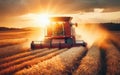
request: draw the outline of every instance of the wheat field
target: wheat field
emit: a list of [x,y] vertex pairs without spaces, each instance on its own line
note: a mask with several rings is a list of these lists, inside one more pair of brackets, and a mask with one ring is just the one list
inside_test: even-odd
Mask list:
[[[30,43],[31,37],[28,37],[30,32],[15,32],[15,34],[12,32],[8,33],[0,33],[1,36],[4,36],[1,38],[0,36],[0,75],[120,75],[120,50],[119,37],[117,38],[117,36],[111,37],[103,42],[102,42],[98,44],[95,43],[91,46],[87,48],[83,47],[82,46],[78,47],[59,49],[58,48],[52,49],[47,48],[41,49],[31,50],[29,44],[30,46]],[[15,35],[18,36],[15,38],[11,38]],[[27,35],[23,37],[21,35]],[[117,34],[119,36],[118,34],[118,31]],[[11,35],[13,36],[10,36]]]

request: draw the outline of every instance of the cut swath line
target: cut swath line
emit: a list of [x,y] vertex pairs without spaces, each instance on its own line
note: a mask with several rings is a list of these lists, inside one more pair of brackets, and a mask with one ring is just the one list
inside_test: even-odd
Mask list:
[[29,61],[27,61],[17,65],[14,65],[5,69],[1,71],[0,70],[0,75],[11,75],[16,72],[23,69],[24,68],[28,68],[28,67],[41,62],[48,59],[52,58],[52,57],[57,55],[67,50],[68,49],[61,49],[63,50],[58,50],[45,56],[40,57],[33,59]]
[[23,62],[33,59],[37,57],[39,57],[43,56],[47,54],[55,51],[59,49],[56,49],[58,48],[46,51],[39,53],[37,53],[37,54],[26,57],[18,59],[14,61],[7,63],[3,63],[5,64],[0,65],[0,68],[1,70],[10,66],[22,63]]
[[107,65],[106,75],[119,75],[120,73],[120,53],[118,49],[111,43],[106,43],[108,44],[105,44],[103,48],[106,54],[106,67]]
[[89,49],[91,50],[88,50],[88,52],[84,58],[82,59],[78,68],[73,74],[74,75],[99,75],[99,73],[101,69],[101,60],[100,62],[101,57],[99,48],[98,48],[95,46],[94,46]]
[[87,50],[83,47],[75,47],[70,49],[69,50],[54,57],[50,59],[37,64],[37,65],[32,66],[31,68],[25,69],[22,70],[17,72],[17,73],[14,74],[17,75],[24,75],[22,74],[27,75],[32,75],[30,74],[35,75],[48,75],[46,74],[53,75],[62,75],[66,74],[67,71],[70,71],[68,70],[74,66],[74,62],[78,59],[76,58],[80,57],[82,54],[83,53]]
[[47,48],[43,49],[37,50],[27,52],[23,52],[15,55],[4,58],[0,60],[0,64],[7,62],[7,64],[10,60],[10,62],[17,59],[31,55],[33,55],[37,53],[41,53],[40,52],[48,50]]

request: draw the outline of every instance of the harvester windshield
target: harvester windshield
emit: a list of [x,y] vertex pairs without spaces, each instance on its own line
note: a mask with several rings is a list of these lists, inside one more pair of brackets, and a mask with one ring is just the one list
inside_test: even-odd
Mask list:
[[64,22],[52,22],[47,28],[47,36],[64,36]]
[[71,34],[71,23],[70,22],[72,18],[70,17],[54,17],[50,18],[51,21],[49,22],[52,22],[48,25],[47,30],[47,35],[48,37],[61,36],[69,36],[70,38]]

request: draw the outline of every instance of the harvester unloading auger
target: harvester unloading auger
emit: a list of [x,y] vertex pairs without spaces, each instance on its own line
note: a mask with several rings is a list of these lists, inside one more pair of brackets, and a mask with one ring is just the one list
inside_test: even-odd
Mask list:
[[73,24],[71,23],[72,17],[51,17],[50,20],[51,23],[46,27],[46,35],[44,40],[42,41],[32,41],[31,44],[31,49],[35,49],[50,48],[60,48],[58,49],[64,48],[68,48],[82,46],[86,47],[87,43],[82,40],[79,40],[79,42],[76,41],[75,34],[75,30],[73,29],[72,28],[73,25],[77,26],[77,24]]

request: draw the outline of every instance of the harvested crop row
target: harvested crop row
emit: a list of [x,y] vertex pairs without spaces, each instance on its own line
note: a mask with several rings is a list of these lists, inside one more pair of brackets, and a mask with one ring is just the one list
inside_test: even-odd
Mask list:
[[41,53],[40,52],[48,50],[47,48],[43,49],[40,49],[27,52],[23,52],[15,55],[4,58],[0,60],[0,64],[11,61],[24,57],[31,55],[33,55],[37,53]]
[[71,69],[74,65],[74,64],[78,58],[82,56],[84,52],[85,53],[86,52],[86,48],[82,47],[74,47],[65,52],[58,55],[57,56],[50,59],[42,62],[43,63],[38,63],[38,64],[33,66],[30,68],[22,70],[14,74],[17,75],[63,75],[68,73],[69,69]]
[[[111,37],[110,40],[112,42],[112,44],[114,44],[118,49],[120,49],[120,42],[119,41],[120,41],[120,38],[116,35],[113,36],[113,34],[110,36]],[[119,35],[119,34],[118,35]],[[119,51],[120,51],[120,50]]]
[[108,43],[104,45],[103,49],[104,49],[106,54],[106,58],[107,70],[106,75],[120,75],[120,53],[118,49],[112,44],[110,43]]
[[82,59],[78,68],[73,74],[74,75],[98,75],[101,68],[101,60],[100,62],[101,57],[99,48],[95,47],[97,46],[92,46],[88,51],[88,52],[84,58]]
[[5,48],[0,48],[0,51],[3,51],[1,52],[0,53],[0,59],[11,56],[12,55],[13,55],[23,52],[30,51],[30,50],[28,42],[24,42],[26,43],[23,43],[15,45],[4,47]]
[[11,66],[22,63],[23,62],[30,60],[35,58],[40,57],[53,52],[59,49],[56,49],[58,48],[50,50],[49,50],[41,52],[42,53],[37,53],[37,54],[26,57],[18,59],[8,63],[3,63],[5,64],[0,65],[0,70],[8,67]]
[[29,61],[27,61],[23,63],[9,67],[1,71],[0,70],[0,75],[14,75],[12,74],[18,71],[24,69],[22,68],[27,68],[35,64],[39,63],[43,61],[51,58],[67,50],[68,49],[61,49],[63,50],[59,50],[49,54],[48,55],[36,58]]
[[0,40],[0,48],[2,47],[11,46],[9,45],[14,45],[26,42],[27,40],[28,42],[28,40],[24,38],[20,38],[18,39],[8,39]]

